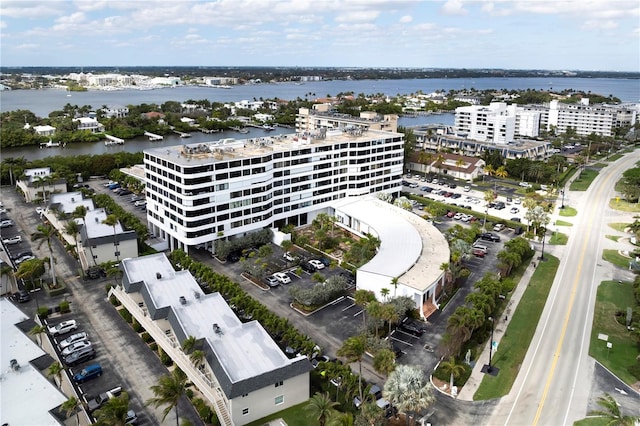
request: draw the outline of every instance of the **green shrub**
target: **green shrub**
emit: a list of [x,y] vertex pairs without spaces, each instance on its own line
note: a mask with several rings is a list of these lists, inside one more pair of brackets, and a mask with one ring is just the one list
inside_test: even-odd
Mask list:
[[185,389],[185,395],[191,400],[193,398],[194,394],[192,389]]
[[48,317],[49,313],[49,308],[45,307],[39,307],[37,311],[38,316],[42,319],[46,319]]
[[117,307],[121,305],[121,302],[113,295],[111,295],[109,299],[109,300],[112,305]]
[[70,311],[70,302],[66,301],[63,301],[59,303],[59,307],[60,313],[69,313]]
[[157,351],[158,347],[157,343],[155,343],[155,341],[151,343],[150,342],[149,347],[150,349],[155,352]]
[[141,337],[145,343],[149,344],[153,342],[155,342],[154,341],[153,337],[147,332],[146,331],[142,332]]
[[640,380],[640,360],[637,360],[635,364],[629,367],[628,368],[629,373],[631,373],[636,379]]
[[136,333],[140,333],[144,331],[143,327],[142,326],[137,320],[133,319],[132,323],[132,327],[133,329]]
[[163,351],[161,351],[160,359],[161,359],[162,364],[168,367],[174,364],[170,356]]
[[133,320],[133,318],[129,311],[125,308],[124,308],[119,311],[119,312],[122,317],[127,323],[131,324]]
[[111,288],[115,286],[111,283],[107,283],[105,286],[105,292],[108,294]]

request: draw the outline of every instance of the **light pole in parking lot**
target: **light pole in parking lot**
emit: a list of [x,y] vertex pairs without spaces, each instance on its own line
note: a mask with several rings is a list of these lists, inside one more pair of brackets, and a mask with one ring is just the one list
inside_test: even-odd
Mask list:
[[564,209],[565,208],[564,201],[565,192],[564,189],[560,189],[560,192],[562,197],[562,201],[560,209]]

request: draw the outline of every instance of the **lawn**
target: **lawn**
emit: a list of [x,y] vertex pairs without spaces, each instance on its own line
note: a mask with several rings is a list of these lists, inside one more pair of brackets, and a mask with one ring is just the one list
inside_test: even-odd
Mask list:
[[574,422],[573,426],[607,426],[608,422],[606,418],[604,417],[590,417]]
[[558,232],[554,232],[551,237],[549,241],[550,246],[551,245],[566,245],[568,241],[568,236],[565,234]]
[[619,223],[608,223],[608,226],[620,232],[625,232],[625,229],[630,226],[630,223],[621,223],[617,222]]
[[561,220],[557,220],[555,223],[555,225],[560,226],[572,226],[574,225],[570,222],[565,221]]
[[579,178],[573,181],[570,185],[570,191],[586,191],[592,182],[598,174],[598,172],[594,170],[588,169],[584,169],[581,173]]
[[606,159],[608,160],[606,161],[615,161],[623,157],[623,154],[618,154],[620,153],[612,155]]
[[[593,357],[626,383],[631,384],[639,380],[628,372],[627,368],[635,364],[635,360],[639,353],[636,341],[630,335],[625,326],[616,321],[615,313],[619,310],[626,311],[630,301],[634,301],[633,288],[632,283],[628,282],[619,283],[615,281],[604,281],[598,286],[590,344],[589,355]],[[608,335],[608,342],[612,343],[612,348],[608,350],[605,341],[597,339],[599,333]]]
[[621,237],[617,236],[609,235],[604,236],[608,239],[612,240],[617,242]]
[[474,396],[474,400],[486,400],[506,395],[511,389],[530,344],[545,304],[560,261],[554,256],[548,254],[544,257],[548,260],[539,263],[521,300],[516,309],[497,350],[493,356],[493,364],[501,370],[496,377],[488,375],[484,376],[480,385]]
[[577,210],[574,208],[565,206],[565,208],[563,208],[559,209],[559,214],[560,216],[569,217],[576,216],[577,214]]
[[607,261],[617,266],[625,269],[629,268],[629,263],[631,260],[631,258],[623,256],[616,250],[609,249],[605,249],[603,252],[602,258]]
[[621,211],[628,212],[640,213],[640,203],[636,202],[632,203],[628,202],[625,200],[617,198],[610,199],[609,206],[610,208]]
[[281,418],[289,425],[300,425],[309,424],[309,417],[307,413],[304,408],[307,404],[306,402],[301,404],[297,405],[263,418],[248,424],[248,426],[261,426],[272,420]]

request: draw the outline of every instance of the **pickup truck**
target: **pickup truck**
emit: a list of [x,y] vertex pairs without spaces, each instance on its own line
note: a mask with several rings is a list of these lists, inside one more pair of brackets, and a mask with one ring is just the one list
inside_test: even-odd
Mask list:
[[100,394],[93,399],[87,401],[87,406],[89,411],[92,412],[98,409],[103,405],[110,399],[119,396],[123,389],[119,386]]

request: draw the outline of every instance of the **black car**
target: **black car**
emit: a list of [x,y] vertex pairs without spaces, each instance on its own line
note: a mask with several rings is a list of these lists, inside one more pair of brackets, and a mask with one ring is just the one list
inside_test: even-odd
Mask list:
[[121,196],[128,195],[132,194],[132,191],[125,189],[123,189],[117,193],[119,194],[117,195]]
[[497,235],[489,232],[485,232],[480,235],[480,239],[487,241],[499,242],[500,241],[500,237]]
[[74,366],[82,363],[88,360],[96,358],[96,353],[92,346],[87,348],[83,349],[72,353],[63,358],[63,362],[68,366]]
[[316,272],[316,268],[312,265],[307,262],[301,262],[300,266],[302,270],[308,273],[312,273]]
[[90,267],[86,272],[87,276],[91,279],[97,279],[101,277],[102,276],[106,276],[105,272],[102,268],[98,267]]
[[406,318],[399,324],[398,328],[402,331],[406,333],[411,334],[415,336],[421,336],[424,332],[424,330],[408,318]]
[[19,303],[25,303],[31,300],[30,295],[26,290],[19,290],[15,295],[15,300]]

